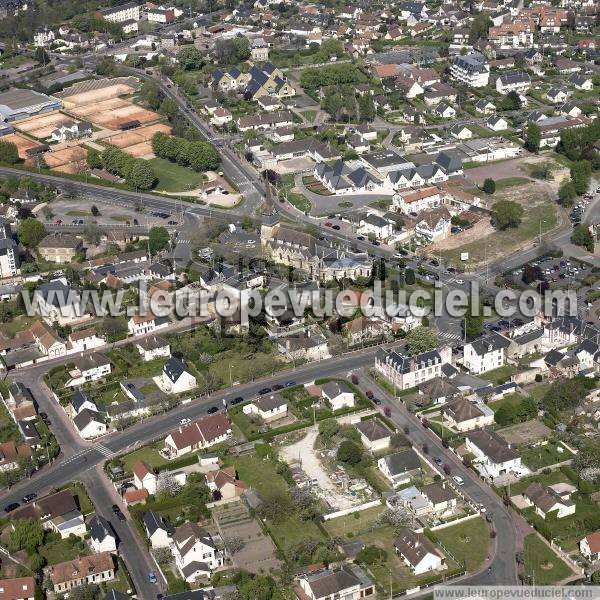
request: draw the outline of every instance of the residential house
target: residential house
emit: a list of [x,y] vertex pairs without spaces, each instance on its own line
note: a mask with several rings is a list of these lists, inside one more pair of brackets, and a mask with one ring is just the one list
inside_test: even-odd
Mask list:
[[449,235],[451,227],[451,217],[447,208],[443,207],[439,207],[433,209],[421,212],[418,217],[418,220],[415,226],[415,234],[427,244],[433,243],[440,240],[444,239]]
[[137,489],[146,489],[152,495],[156,494],[158,490],[158,477],[148,465],[139,459],[133,464],[132,469],[134,480],[134,484]]
[[34,43],[36,47],[42,47],[49,46],[56,38],[56,34],[47,24],[36,29],[34,33]]
[[0,444],[0,472],[5,472],[14,470],[19,468],[20,459],[32,457],[32,449],[30,445],[26,444],[20,444],[17,446],[14,441],[8,441]]
[[378,460],[378,468],[384,476],[389,480],[393,487],[397,487],[408,483],[411,479],[419,476],[422,471],[422,465],[419,457],[413,449],[394,453],[383,457]]
[[53,130],[50,137],[51,141],[58,142],[63,142],[81,138],[84,137],[90,137],[94,131],[91,123],[83,121],[79,122],[72,120],[67,120]]
[[37,305],[37,311],[42,317],[45,322],[51,325],[55,322],[62,326],[70,325],[89,319],[90,317],[82,303],[80,295],[75,290],[70,287],[65,278],[59,278],[46,283],[40,284],[34,292]]
[[10,518],[13,522],[19,519],[33,519],[41,521],[43,528],[58,533],[63,539],[67,538],[72,534],[82,538],[86,533],[86,527],[84,518],[78,508],[71,491],[67,490],[62,491],[39,498],[29,504],[21,506],[10,513]]
[[475,109],[476,111],[485,115],[491,115],[495,113],[497,109],[495,104],[487,98],[482,98],[475,103]]
[[591,562],[600,560],[600,531],[597,531],[586,536],[581,541],[580,539],[579,547],[581,554]]
[[171,542],[171,536],[172,530],[165,522],[159,513],[152,511],[148,511],[143,514],[142,523],[145,531],[152,548],[166,548],[170,546]]
[[297,600],[330,600],[337,598],[347,600],[361,600],[375,595],[375,584],[360,570],[354,566],[343,565],[339,570],[325,569],[315,572],[310,572],[299,577],[295,592]]
[[379,320],[369,318],[362,315],[343,324],[343,331],[347,338],[350,346],[355,345],[367,340],[370,340],[381,337],[385,334],[387,328],[386,324]]
[[357,233],[366,236],[373,236],[379,240],[387,240],[394,234],[394,227],[392,223],[378,215],[374,213],[371,213],[361,217],[357,231]]
[[6,404],[15,422],[33,420],[37,417],[37,407],[36,402],[30,390],[22,382],[16,381],[8,384],[8,397],[4,398]]
[[561,104],[567,101],[569,95],[567,90],[564,88],[552,87],[546,92],[545,96],[547,100],[554,104]]
[[471,430],[490,426],[494,423],[494,413],[489,407],[482,403],[475,403],[461,397],[459,397],[445,404],[441,409],[444,419],[448,424],[451,429],[462,432],[471,431]]
[[107,21],[118,23],[122,23],[129,20],[139,21],[141,17],[140,12],[140,6],[133,2],[129,2],[120,5],[103,9],[98,12],[99,17]]
[[67,337],[69,353],[74,353],[86,351],[103,345],[106,343],[104,337],[99,336],[95,328],[88,328],[85,329],[73,331]]
[[269,422],[284,418],[287,416],[288,410],[287,401],[279,394],[272,395],[266,395],[258,398],[243,406],[243,410],[244,414],[254,414],[260,417],[265,422]]
[[402,213],[406,215],[413,213],[419,214],[423,211],[438,207],[441,204],[442,198],[440,191],[437,187],[428,187],[415,191],[401,191],[394,195],[393,202],[394,207]]
[[82,248],[82,240],[73,235],[69,234],[54,233],[46,236],[39,244],[37,248],[38,252],[45,260],[62,264],[71,262]]
[[69,380],[65,383],[65,387],[76,387],[102,379],[111,373],[112,366],[110,360],[104,355],[99,352],[95,352],[87,355],[73,357],[71,361],[75,367],[69,371]]
[[457,139],[462,140],[472,139],[473,135],[473,131],[469,127],[462,125],[455,125],[450,129],[450,133],[453,137]]
[[445,559],[429,539],[422,534],[413,531],[405,527],[400,530],[398,536],[394,542],[394,547],[396,551],[414,575],[420,575],[432,571],[438,571],[446,568]]
[[36,596],[36,583],[34,577],[19,577],[21,578],[0,579],[0,600],[33,600]]
[[170,547],[174,557],[176,566],[185,581],[192,583],[201,577],[207,577],[214,569],[223,565],[224,561],[224,552],[218,549],[209,533],[196,523],[188,522],[174,529],[171,541]]
[[225,441],[231,436],[231,425],[226,416],[220,413],[216,413],[205,417],[186,426],[180,427],[166,437],[165,442],[164,454],[170,459],[175,458],[198,449],[203,449]]
[[375,369],[389,381],[398,390],[408,389],[426,381],[442,375],[442,366],[447,363],[451,363],[452,353],[450,347],[445,346],[440,349],[411,356],[399,350],[378,350],[375,357]]
[[344,382],[333,381],[329,381],[321,386],[321,394],[333,412],[341,409],[354,407],[355,403],[355,398],[354,393],[350,387]]
[[219,500],[229,500],[241,496],[247,489],[246,483],[238,479],[235,467],[223,467],[215,471],[209,471],[206,475],[207,484],[210,490],[217,495]]
[[435,377],[417,385],[419,396],[416,400],[416,403],[421,406],[425,406],[431,404],[441,405],[446,403],[460,395],[460,390],[449,380],[444,377]]
[[161,375],[153,379],[164,393],[174,394],[178,394],[189,391],[197,387],[197,382],[195,376],[190,373],[181,359],[171,356],[165,364]]
[[109,552],[116,552],[117,548],[117,537],[110,522],[104,518],[98,515],[94,515],[89,523],[90,527],[90,543],[93,549],[96,553]]
[[113,559],[110,552],[103,552],[101,553],[77,558],[56,564],[46,568],[45,570],[52,584],[52,590],[58,594],[68,593],[71,589],[85,585],[99,584],[114,580],[115,575],[115,571]]
[[373,452],[378,452],[389,447],[391,438],[393,433],[378,417],[355,423],[355,428],[359,431],[363,445],[369,450]]
[[535,507],[535,512],[545,520],[552,512],[554,518],[562,518],[576,513],[576,504],[568,497],[563,497],[551,487],[544,486],[539,482],[535,481],[530,484],[522,494],[522,498],[527,505]]
[[135,343],[136,348],[146,363],[157,358],[166,357],[170,357],[170,343],[164,338],[157,336],[149,336],[151,337],[146,337]]
[[101,413],[88,409],[83,409],[73,418],[73,423],[80,436],[84,439],[92,439],[107,434],[108,428],[104,417]]
[[515,71],[512,71],[501,74],[496,81],[496,90],[503,95],[513,91],[519,94],[523,94],[527,92],[531,85],[531,78],[529,74],[525,72]]
[[10,224],[4,217],[0,217],[0,278],[13,277],[20,273],[20,261],[18,245],[13,238],[12,230]]
[[244,91],[244,97],[249,100],[259,98],[265,96],[274,96],[278,98],[291,97],[296,94],[295,90],[282,71],[270,62],[266,62],[260,67],[253,65],[248,72],[249,80]]
[[433,110],[434,116],[445,119],[454,119],[456,116],[456,110],[451,106],[445,102],[440,102]]
[[485,429],[480,429],[468,433],[465,439],[465,446],[468,452],[475,456],[473,463],[481,475],[492,480],[505,475],[519,476],[528,471],[522,463],[520,454],[493,431]]
[[507,350],[511,344],[510,339],[496,332],[490,332],[490,333],[469,343],[464,346],[464,352],[462,362],[464,367],[469,370],[472,374],[477,375],[504,366],[507,356]]
[[327,341],[325,337],[319,333],[309,328],[304,332],[300,332],[292,336],[283,337],[278,339],[278,349],[279,353],[288,357],[294,361],[299,361],[304,360],[308,362],[327,359],[331,356],[327,345]]
[[430,503],[434,512],[438,514],[449,513],[453,512],[457,506],[458,500],[449,483],[445,480],[439,481],[423,486],[420,490],[422,494]]

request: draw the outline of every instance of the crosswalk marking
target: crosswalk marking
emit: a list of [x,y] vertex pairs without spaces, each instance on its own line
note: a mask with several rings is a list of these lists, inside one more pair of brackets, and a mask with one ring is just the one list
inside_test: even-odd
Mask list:
[[98,443],[93,446],[93,449],[99,452],[108,458],[112,457],[115,453],[111,450],[102,444]]
[[89,448],[85,448],[79,450],[69,457],[65,459],[64,464],[66,464],[82,459],[88,452],[89,454]]

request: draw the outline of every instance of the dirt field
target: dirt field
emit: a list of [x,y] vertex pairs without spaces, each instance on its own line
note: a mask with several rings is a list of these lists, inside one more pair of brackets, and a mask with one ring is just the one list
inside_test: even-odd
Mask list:
[[26,150],[40,145],[17,134],[10,134],[2,137],[2,141],[14,143],[17,147],[19,156],[22,160],[27,158]]
[[540,440],[547,439],[551,431],[545,424],[537,420],[532,420],[524,423],[520,423],[503,429],[498,431],[500,435],[507,443],[519,445],[532,443]]
[[[158,120],[161,118],[159,114],[141,107],[126,99],[115,97],[107,97],[93,101],[89,104],[81,105],[76,105],[69,108],[70,112],[80,118],[88,120],[100,127],[114,130],[118,130],[121,125],[126,122],[136,120],[142,123],[146,123]],[[105,89],[81,94],[86,96],[93,93],[105,92]],[[75,98],[80,97],[77,94]]]
[[73,122],[72,118],[58,111],[51,113],[38,116],[18,122],[18,129],[31,136],[41,140],[50,137],[52,131],[64,123]]
[[[482,265],[486,259],[495,259],[513,252],[535,239],[539,234],[543,234],[555,228],[558,223],[558,214],[556,206],[543,186],[536,183],[511,187],[493,195],[490,205],[500,200],[509,200],[520,204],[525,208],[521,224],[516,228],[503,231],[495,231],[484,218],[470,230],[450,237],[435,244],[435,252],[440,251],[444,259],[454,266],[461,265],[469,269]],[[466,252],[470,255],[467,263],[461,262],[460,258],[461,252]]]
[[271,539],[265,536],[256,521],[250,516],[246,507],[241,502],[227,507],[221,507],[213,509],[213,517],[223,537],[234,536],[241,537],[245,545],[242,550],[232,555],[232,561],[236,567],[253,573],[268,572],[280,568],[281,563],[276,557],[275,553],[276,549]]

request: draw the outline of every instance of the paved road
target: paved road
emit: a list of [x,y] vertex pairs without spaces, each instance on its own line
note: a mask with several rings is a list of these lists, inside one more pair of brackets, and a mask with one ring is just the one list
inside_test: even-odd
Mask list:
[[390,394],[382,388],[369,376],[363,373],[360,384],[365,389],[371,389],[391,411],[391,419],[402,432],[405,426],[409,427],[408,437],[414,447],[422,449],[425,443],[428,447],[429,455],[440,458],[451,467],[453,475],[460,475],[465,483],[459,490],[464,493],[474,502],[484,506],[493,519],[493,527],[497,533],[496,542],[496,551],[490,566],[466,581],[461,579],[461,584],[502,585],[510,585],[517,584],[517,571],[515,559],[517,533],[510,513],[489,486],[481,481],[472,470],[466,469],[457,456],[449,450],[444,448],[436,435],[421,425],[419,419],[402,404],[394,400]]

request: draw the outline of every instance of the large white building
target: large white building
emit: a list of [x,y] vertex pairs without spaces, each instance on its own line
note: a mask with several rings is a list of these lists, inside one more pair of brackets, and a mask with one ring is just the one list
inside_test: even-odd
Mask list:
[[456,80],[468,86],[477,88],[484,87],[488,84],[490,69],[483,55],[476,53],[472,53],[464,56],[458,55],[453,59],[450,69],[451,76]]
[[131,20],[138,21],[140,20],[140,6],[132,2],[107,8],[99,11],[100,16],[105,20],[116,23],[120,23]]
[[492,480],[504,475],[521,476],[527,472],[517,451],[509,445],[495,432],[484,429],[480,429],[468,433],[465,440],[466,449],[474,456],[473,464],[481,475]]
[[510,345],[511,340],[495,332],[491,333],[472,342],[465,345],[462,364],[473,374],[476,375],[501,367],[505,364],[507,350]]
[[12,277],[16,275],[20,272],[19,266],[20,264],[19,260],[18,247],[12,236],[11,226],[5,219],[0,217],[0,278],[8,277]]

